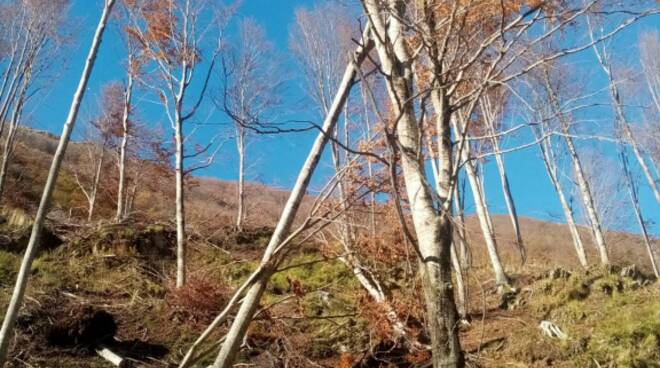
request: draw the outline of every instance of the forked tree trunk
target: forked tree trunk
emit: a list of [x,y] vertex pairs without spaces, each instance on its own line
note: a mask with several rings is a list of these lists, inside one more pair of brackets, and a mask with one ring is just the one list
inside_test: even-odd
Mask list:
[[[577,256],[581,266],[585,269],[589,267],[586,254],[577,225],[575,223],[573,211],[566,198],[564,193],[557,173],[557,169],[551,145],[550,138],[546,137],[539,142],[539,148],[542,154],[542,158],[547,172],[551,182],[558,196],[567,225],[569,229]],[[534,132],[537,138],[540,138],[539,135]]]
[[355,61],[350,61],[347,67],[332,104],[322,126],[322,130],[317,137],[303,166],[284,208],[281,216],[262,258],[261,263],[263,269],[247,292],[225,338],[223,345],[212,366],[214,368],[227,368],[231,367],[264,291],[270,278],[275,271],[281,259],[273,257],[277,248],[288,235],[300,205],[304,197],[313,174],[320,160],[324,148],[332,135],[341,111],[348,97],[359,67],[372,46],[365,47],[359,47],[355,54]]
[[30,273],[32,263],[39,246],[39,240],[59,171],[79,110],[80,105],[88,83],[107,22],[110,13],[116,0],[106,0],[86,61],[79,83],[73,98],[72,104],[59,141],[48,175],[39,206],[34,221],[29,241],[18,274],[16,283],[0,331],[0,367],[5,364],[9,345],[16,317],[21,306]]
[[[125,180],[127,146],[129,138],[129,122],[133,83],[133,71],[129,69],[127,84],[125,92],[124,108],[122,118],[122,139],[120,145],[118,168],[119,174],[118,185],[117,208],[115,216],[115,221],[120,221],[124,218],[125,212]],[[133,65],[132,56],[129,55],[129,68]]]
[[584,207],[590,222],[594,242],[599,253],[601,265],[609,265],[609,259],[600,221],[598,217],[590,187],[585,175],[580,159],[571,136],[570,137],[569,123],[562,112],[556,95],[550,83],[547,73],[544,79],[545,88],[549,98],[551,107],[558,119],[561,127],[572,164]]
[[464,363],[456,326],[458,318],[454,299],[451,272],[451,254],[452,230],[449,213],[443,208],[442,213],[438,213],[434,205],[432,190],[426,177],[422,152],[420,132],[417,125],[413,101],[413,73],[400,19],[405,13],[405,3],[395,0],[390,0],[387,4],[387,9],[397,13],[388,16],[386,20],[382,18],[382,10],[376,0],[362,0],[363,4],[368,16],[371,29],[376,33],[374,37],[379,58],[383,72],[387,77],[387,89],[395,116],[400,117],[397,126],[398,142],[401,149],[401,166],[418,246],[419,264],[425,303],[427,329],[431,342],[433,367],[462,367]]

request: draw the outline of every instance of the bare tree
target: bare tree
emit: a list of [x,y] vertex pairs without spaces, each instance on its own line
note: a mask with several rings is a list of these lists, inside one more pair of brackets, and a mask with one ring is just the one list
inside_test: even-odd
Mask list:
[[249,136],[252,128],[260,128],[271,124],[273,111],[280,103],[279,95],[283,80],[282,76],[272,44],[267,39],[264,29],[252,19],[247,18],[239,24],[239,33],[236,46],[229,50],[223,58],[223,92],[214,102],[234,121],[235,139],[239,162],[238,169],[238,175],[236,228],[241,232],[246,216],[245,171],[245,159]]
[[[535,137],[539,142],[538,145],[545,168],[550,180],[557,195],[567,224],[580,265],[587,270],[589,265],[583,243],[576,223],[573,209],[567,198],[562,185],[556,157],[552,142],[552,137],[548,132],[547,121],[552,119],[553,113],[548,111],[550,109],[544,107],[543,100],[539,100],[534,104],[535,108],[530,113],[534,114],[534,117],[530,118],[528,124]],[[537,121],[541,122],[537,127],[532,124]]]
[[[295,185],[291,193],[258,268],[244,288],[238,289],[233,297],[237,300],[245,292],[241,305],[230,327],[220,351],[213,364],[213,368],[226,368],[232,366],[234,359],[265,289],[268,281],[282,259],[280,252],[287,247],[293,234],[289,235],[293,222],[309,184],[311,177],[319,162],[324,148],[332,135],[338,119],[355,79],[359,67],[372,47],[363,39],[362,43],[355,52],[354,61],[349,62],[332,104],[319,133],[301,170]],[[218,325],[227,315],[223,312],[216,319],[207,331]],[[211,332],[206,332],[195,344],[187,356],[193,356],[195,347]],[[180,367],[188,366],[185,358]],[[229,305],[224,309],[228,312],[233,306]]]
[[126,83],[123,96],[123,111],[121,121],[121,141],[119,145],[118,162],[117,161],[118,173],[117,204],[117,208],[115,216],[115,221],[120,221],[126,216],[126,166],[128,145],[132,130],[131,114],[133,109],[132,101],[134,85],[134,81],[141,71],[142,61],[139,57],[139,50],[133,37],[129,34],[125,38],[126,49],[127,53],[126,72]]
[[660,272],[659,267],[660,261],[658,258],[658,252],[653,245],[648,233],[645,221],[640,208],[636,185],[629,167],[628,158],[625,149],[622,145],[618,145],[619,155],[624,173],[625,180],[631,204],[637,221],[640,228],[640,232],[642,236],[651,265],[653,271],[656,278],[660,278]]
[[595,204],[592,190],[585,174],[582,162],[575,146],[573,138],[570,131],[571,126],[569,118],[562,109],[556,89],[552,84],[550,75],[549,66],[545,66],[543,71],[542,80],[543,87],[547,96],[549,105],[552,109],[553,114],[559,123],[572,165],[575,178],[586,214],[589,221],[594,242],[599,253],[601,264],[605,265],[609,264],[609,259],[601,224]]
[[481,109],[488,132],[491,136],[490,144],[491,143],[500,179],[502,190],[507,208],[514,232],[516,247],[520,250],[523,263],[525,262],[525,251],[517,212],[510,186],[503,159],[500,146],[500,139],[497,134],[497,127],[500,126],[499,120],[503,114],[503,107],[505,104],[505,97],[500,89],[493,92],[495,93],[499,92],[498,100],[492,102],[493,96],[487,94],[483,96],[480,102]]
[[[598,45],[593,45],[593,49],[601,68],[607,77],[609,84],[610,97],[615,114],[617,123],[617,128],[620,129],[624,136],[628,145],[632,148],[633,153],[647,181],[655,196],[657,202],[660,204],[660,190],[658,190],[657,183],[644,159],[641,151],[625,113],[620,90],[614,76],[610,61],[610,56],[607,50],[604,46],[599,48]],[[652,98],[655,102],[655,94],[657,91],[653,87],[652,79],[646,78]],[[653,68],[653,66],[647,65],[642,67],[645,75],[650,74],[647,70]],[[589,21],[591,40],[596,37]]]
[[67,0],[61,0],[45,3],[34,0],[28,0],[0,5],[0,10],[6,18],[6,27],[0,28],[0,48],[4,49],[0,56],[0,131],[0,135],[5,131],[6,121],[10,122],[3,150],[2,167],[0,171],[0,197],[3,192],[7,178],[7,169],[10,162],[16,135],[26,103],[45,86],[38,85],[45,80],[45,76],[54,64],[53,60],[61,50],[66,18],[66,11],[61,11],[68,6]]
[[[163,105],[174,135],[175,159],[175,213],[177,232],[177,287],[183,286],[186,281],[187,238],[186,233],[184,179],[191,169],[186,170],[184,160],[202,155],[207,152],[211,145],[192,153],[186,153],[184,145],[190,136],[186,133],[184,124],[194,118],[203,102],[215,64],[223,46],[223,31],[234,9],[227,8],[209,8],[205,0],[174,0],[170,1],[140,0],[132,2],[129,7],[131,26],[128,31],[141,45],[142,57],[150,61],[155,68],[154,82],[145,77],[140,79],[144,85],[152,89]],[[201,80],[196,98],[191,95],[191,87],[197,80]],[[203,49],[211,49],[207,60],[202,59]],[[194,78],[200,68],[204,74],[200,77]]]
[[0,332],[0,366],[5,365],[8,348],[14,324],[24,296],[33,260],[39,247],[38,243],[52,194],[70,137],[74,125],[77,117],[81,101],[83,97],[93,68],[109,15],[115,3],[115,0],[105,0],[102,13],[92,41],[88,56],[77,88],[72,100],[72,104],[61,135],[57,149],[55,153],[37,212],[35,216],[33,227],[24,257],[20,267],[16,282],[9,305],[6,312]]
[[[83,164],[73,170],[76,182],[86,198],[88,203],[88,211],[87,222],[92,221],[95,209],[103,172],[104,164],[106,164],[106,156],[111,148],[115,128],[121,124],[124,108],[124,90],[122,86],[111,81],[103,90],[99,103],[100,114],[91,120],[87,130],[85,146],[87,155],[87,166]],[[80,172],[82,168],[89,172]]]
[[656,110],[660,113],[660,42],[657,32],[650,32],[641,34],[639,41],[640,59],[645,83],[651,97],[651,99]]

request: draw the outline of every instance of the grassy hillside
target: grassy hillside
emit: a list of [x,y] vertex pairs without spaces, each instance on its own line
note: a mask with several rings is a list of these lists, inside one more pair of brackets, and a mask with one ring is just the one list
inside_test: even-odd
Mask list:
[[[43,249],[34,263],[26,300],[18,321],[18,329],[11,355],[12,367],[110,367],[93,352],[92,342],[100,341],[141,367],[175,367],[189,346],[227,302],[233,290],[254,270],[288,193],[256,184],[249,187],[251,202],[248,230],[239,233],[230,228],[235,207],[234,184],[201,177],[189,181],[188,208],[190,212],[190,283],[182,289],[174,289],[174,252],[175,232],[172,226],[172,180],[148,165],[142,172],[146,183],[136,200],[136,211],[128,222],[116,225],[103,220],[85,224],[84,199],[72,175],[84,159],[85,145],[73,143],[58,184]],[[495,215],[494,222],[506,268],[512,276],[516,293],[496,294],[476,219],[468,217],[467,226],[474,264],[469,273],[469,325],[461,325],[462,344],[471,367],[659,367],[660,357],[660,287],[645,275],[648,267],[640,239],[631,234],[607,233],[615,266],[605,269],[595,267],[586,272],[578,270],[568,231],[564,226],[525,218],[521,223],[529,261],[521,266],[507,217]],[[240,363],[256,367],[425,367],[429,357],[427,351],[411,351],[392,341],[392,330],[382,313],[326,241],[312,240],[295,248],[270,284],[240,355]],[[0,231],[0,304],[7,305],[38,196],[56,137],[26,130],[20,141],[13,171]],[[416,265],[407,259],[398,229],[383,215],[378,224],[378,239],[362,239],[358,250],[366,265],[375,270],[406,327],[423,341],[423,318],[419,280],[413,276]],[[98,220],[113,215],[112,170],[108,169],[108,183],[99,202]],[[543,336],[537,325],[544,320],[554,322],[568,337],[562,340]],[[582,233],[592,264],[597,260],[587,230]],[[224,324],[214,334],[216,340],[227,330]],[[623,267],[637,262],[638,268]]]

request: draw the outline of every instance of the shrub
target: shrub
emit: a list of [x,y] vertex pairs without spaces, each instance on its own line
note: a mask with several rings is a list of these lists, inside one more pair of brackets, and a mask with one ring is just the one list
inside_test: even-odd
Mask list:
[[174,280],[168,283],[165,300],[170,311],[175,317],[179,317],[196,325],[209,323],[215,316],[225,305],[230,295],[231,291],[229,287],[213,278],[209,273],[194,273],[189,275],[186,284],[180,288],[176,288]]

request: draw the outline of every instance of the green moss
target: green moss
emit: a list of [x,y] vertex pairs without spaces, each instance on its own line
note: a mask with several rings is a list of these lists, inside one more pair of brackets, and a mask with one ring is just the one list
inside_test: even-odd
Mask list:
[[20,261],[18,257],[14,254],[10,253],[0,250],[0,285],[6,286],[10,285],[13,281],[18,271],[20,265]]
[[629,367],[660,367],[660,297],[656,289],[655,295],[643,295],[628,293],[617,295],[603,303],[597,317],[599,321],[594,328],[589,346],[589,350],[594,359],[601,363],[613,363],[618,366]]
[[[336,260],[320,260],[317,255],[298,255],[279,268],[287,270],[274,274],[271,281],[269,290],[276,294],[281,294],[289,290],[289,280],[300,280],[305,291],[310,291],[336,284],[340,284],[346,287],[352,287],[354,284],[354,278],[350,272],[344,264]],[[298,267],[288,268],[297,265],[303,265]]]

